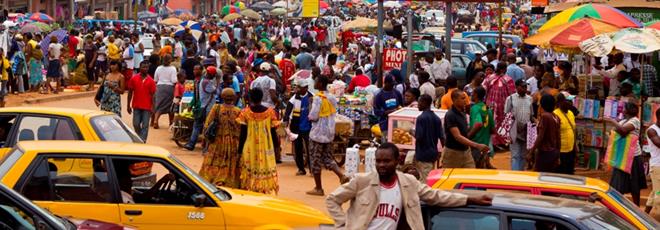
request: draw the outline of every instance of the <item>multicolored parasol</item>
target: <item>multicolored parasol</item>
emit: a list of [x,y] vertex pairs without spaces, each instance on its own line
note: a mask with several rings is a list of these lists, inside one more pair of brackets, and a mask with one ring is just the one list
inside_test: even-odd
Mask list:
[[188,20],[190,21],[185,21],[180,24],[182,27],[191,29],[192,30],[202,30],[202,24],[198,23],[199,22]]
[[648,28],[653,28],[659,30],[660,30],[660,20],[655,20],[650,22],[649,22],[645,24],[645,27]]
[[571,8],[567,9],[556,15],[546,22],[543,26],[539,28],[539,31],[543,31],[555,27],[584,18],[589,18],[598,19],[622,28],[635,27],[635,28],[642,27],[642,23],[623,12],[613,7],[602,4],[584,4]]
[[224,15],[228,15],[232,13],[240,13],[240,9],[238,7],[229,5],[227,5],[223,7],[221,13]]
[[30,15],[29,20],[41,22],[50,23],[54,22],[54,19],[50,16],[46,14],[37,12]]
[[238,1],[240,2],[237,2],[233,5],[239,8],[240,10],[244,10],[246,7],[245,3]]
[[584,41],[600,34],[614,32],[620,30],[620,27],[600,20],[588,18],[584,18],[569,23],[538,32],[538,33],[524,40],[525,43],[555,50],[556,51],[566,53],[574,53],[580,51],[579,46],[580,42]]

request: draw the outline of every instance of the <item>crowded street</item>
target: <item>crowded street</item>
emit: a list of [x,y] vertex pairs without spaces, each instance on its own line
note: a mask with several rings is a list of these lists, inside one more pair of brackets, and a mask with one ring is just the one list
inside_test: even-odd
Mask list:
[[438,1],[331,0],[31,0],[25,1],[1,0],[0,5],[0,193],[0,229],[358,229],[362,230],[427,229],[541,229],[660,229],[660,5],[657,0],[504,0]]

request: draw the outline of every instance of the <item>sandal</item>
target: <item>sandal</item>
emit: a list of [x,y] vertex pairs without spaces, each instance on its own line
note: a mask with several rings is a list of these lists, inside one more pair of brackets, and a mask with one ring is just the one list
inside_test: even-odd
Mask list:
[[324,191],[322,190],[314,189],[312,190],[311,190],[305,193],[308,195],[319,196],[324,196]]

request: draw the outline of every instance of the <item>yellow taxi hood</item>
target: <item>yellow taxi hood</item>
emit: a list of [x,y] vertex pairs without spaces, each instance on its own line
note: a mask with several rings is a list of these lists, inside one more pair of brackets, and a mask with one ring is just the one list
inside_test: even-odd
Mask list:
[[[235,217],[244,216],[251,216],[251,222],[262,220],[266,223],[274,224],[272,222],[281,220],[284,225],[297,228],[316,227],[320,224],[332,225],[334,222],[329,216],[318,210],[297,201],[279,198],[272,196],[254,192],[223,187],[220,188],[230,194],[232,200],[223,201],[223,206],[227,205],[248,206],[252,207],[249,214],[239,212],[225,213],[225,215],[238,215]],[[253,219],[257,216],[261,216],[261,219]]]

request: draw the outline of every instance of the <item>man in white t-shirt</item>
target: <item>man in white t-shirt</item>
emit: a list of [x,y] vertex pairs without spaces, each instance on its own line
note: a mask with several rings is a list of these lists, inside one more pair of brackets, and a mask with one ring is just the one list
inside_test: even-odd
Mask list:
[[60,57],[63,49],[63,45],[59,44],[57,37],[51,35],[50,39],[50,43],[48,47],[48,57],[47,80],[46,86],[50,89],[50,82],[55,80],[56,84],[56,88],[52,90],[56,95],[59,91],[61,82],[59,81],[62,76],[61,63]]
[[[403,217],[409,229],[425,229],[421,213],[420,200],[429,205],[448,207],[462,206],[467,204],[488,205],[492,204],[492,196],[487,194],[475,195],[468,195],[432,189],[427,185],[419,182],[414,176],[395,171],[399,161],[399,151],[395,144],[385,143],[378,147],[376,154],[376,161],[377,173],[359,174],[349,182],[344,184],[327,197],[326,204],[329,212],[335,222],[335,227],[345,229],[392,230],[396,230]],[[347,213],[343,211],[342,204],[348,201],[352,201]]]
[[252,82],[250,86],[250,89],[258,88],[262,90],[263,94],[262,105],[274,109],[280,103],[276,94],[276,84],[275,80],[270,77],[269,75],[271,71],[271,67],[270,63],[264,62],[259,66],[260,72],[261,70],[261,75]]
[[645,212],[650,213],[651,209],[655,208],[656,212],[660,211],[660,198],[656,194],[660,192],[660,109],[655,111],[655,115],[657,119],[656,123],[651,126],[647,129],[647,139],[648,147],[647,151],[652,155],[649,161],[650,174],[652,185],[652,190],[649,195],[647,201],[646,205]]

